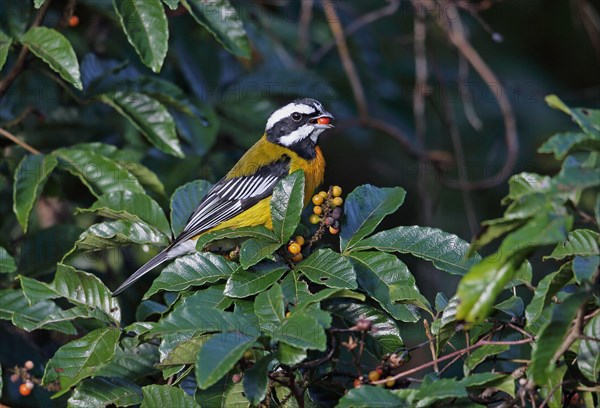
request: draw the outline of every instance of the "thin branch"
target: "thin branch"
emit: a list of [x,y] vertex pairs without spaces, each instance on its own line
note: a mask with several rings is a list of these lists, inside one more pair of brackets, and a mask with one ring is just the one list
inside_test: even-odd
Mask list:
[[[423,324],[425,331],[426,336],[429,340],[429,346],[431,353],[433,359],[435,360],[436,358],[436,354],[435,350],[434,339],[431,333],[429,325],[427,320],[423,318]],[[439,368],[437,363],[435,364],[434,365],[434,371],[439,374],[440,372]]]
[[358,110],[359,118],[368,118],[368,110],[364,91],[359,76],[352,60],[348,46],[345,37],[342,25],[336,10],[331,0],[322,0],[326,18],[330,28],[335,38],[336,44],[343,68],[349,80]]
[[397,374],[390,378],[371,382],[371,384],[382,384],[392,379],[397,380],[423,370],[443,361],[445,361],[456,357],[464,355],[473,350],[485,345],[516,345],[529,343],[533,340],[527,337],[526,339],[511,341],[494,341],[482,340],[472,345],[434,360],[420,365],[414,368]]
[[552,361],[558,360],[570,347],[583,333],[584,320],[586,305],[584,302],[578,309],[574,324],[569,333],[559,348],[555,353],[553,357]]
[[[416,136],[415,141],[417,151],[424,151],[426,131],[425,106],[425,97],[429,92],[429,87],[427,82],[428,74],[428,67],[425,42],[426,44],[426,39],[425,10],[423,5],[419,4],[418,0],[413,0],[413,8],[415,9],[413,34],[414,38],[415,68],[415,82],[413,96],[413,112],[415,123]],[[420,213],[421,223],[425,225],[430,224],[432,211],[432,204],[431,199],[427,191],[427,183],[423,180],[419,179],[417,182],[417,190],[420,202],[422,203]],[[418,158],[418,163],[419,175],[427,173],[428,162],[420,155]]]
[[305,61],[306,50],[307,50],[309,43],[309,29],[310,23],[312,19],[312,15],[314,0],[301,0],[301,11],[298,32],[299,43],[298,44],[298,51],[299,57],[301,61]]
[[[12,68],[4,78],[5,79],[0,80],[0,98],[2,98],[16,79],[24,69],[26,60],[29,53],[29,48],[25,45],[23,45]],[[36,16],[29,29],[41,25],[49,7],[51,0],[46,0],[40,8],[36,15]]]
[[[353,34],[366,25],[374,22],[384,17],[393,15],[398,9],[400,4],[400,0],[388,0],[389,4],[380,8],[365,14],[358,18],[347,26],[345,33],[346,38]],[[317,63],[328,53],[334,48],[336,41],[332,40],[324,45],[314,53],[311,59],[311,63]]]
[[482,180],[470,182],[462,181],[447,181],[448,187],[470,190],[484,189],[493,187],[501,183],[511,175],[516,163],[519,149],[516,122],[515,116],[506,91],[495,74],[467,39],[457,9],[454,14],[449,11],[454,5],[446,0],[442,0],[442,4],[445,15],[440,19],[441,25],[445,30],[451,42],[459,51],[480,76],[492,92],[496,89],[497,101],[503,116],[505,128],[505,141],[507,149],[507,156],[501,169],[496,175]]
[[1,135],[7,138],[16,144],[22,147],[31,153],[36,155],[41,153],[40,151],[34,148],[25,142],[24,142],[19,139],[14,135],[6,130],[2,128],[0,128],[0,135]]

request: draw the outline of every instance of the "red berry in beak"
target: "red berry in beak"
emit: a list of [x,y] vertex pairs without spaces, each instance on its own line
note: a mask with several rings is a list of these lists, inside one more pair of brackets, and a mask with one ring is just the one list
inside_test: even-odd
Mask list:
[[328,117],[321,117],[317,119],[317,123],[323,125],[328,125],[330,122],[330,118]]

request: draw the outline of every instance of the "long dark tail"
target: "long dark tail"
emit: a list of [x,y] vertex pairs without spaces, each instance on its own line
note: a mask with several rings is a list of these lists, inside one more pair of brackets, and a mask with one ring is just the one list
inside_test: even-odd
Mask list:
[[172,258],[166,252],[171,248],[167,246],[167,248],[158,254],[145,264],[142,266],[128,278],[114,291],[112,297],[117,296],[133,284],[143,276],[157,266]]

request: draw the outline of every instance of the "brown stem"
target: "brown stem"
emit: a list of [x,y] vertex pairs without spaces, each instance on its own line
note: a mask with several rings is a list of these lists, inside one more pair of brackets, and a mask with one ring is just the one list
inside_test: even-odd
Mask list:
[[364,118],[368,117],[368,109],[364,92],[359,76],[352,60],[346,40],[341,22],[336,10],[331,0],[322,0],[323,5],[325,12],[325,16],[336,41],[336,44],[343,68],[350,83],[360,118]]
[[[454,188],[473,190],[491,188],[501,183],[510,176],[516,163],[519,149],[517,128],[515,116],[506,91],[495,74],[467,39],[458,12],[454,13],[446,12],[446,17],[440,20],[441,25],[445,30],[451,42],[481,77],[489,88],[493,91],[492,87],[497,87],[497,101],[503,116],[505,128],[505,140],[507,148],[507,156],[501,169],[496,175],[482,180],[470,182],[466,181],[448,181],[447,185]],[[444,0],[442,10],[448,10],[454,6],[448,1]]]
[[16,136],[2,128],[0,128],[0,135],[4,136],[5,137],[27,150],[33,154],[41,154],[41,152],[33,147],[17,138]]
[[[13,83],[23,70],[25,65],[26,59],[29,53],[29,48],[25,45],[23,45],[15,62],[11,69],[5,77],[4,79],[0,80],[0,98],[2,98]],[[46,0],[41,7],[29,29],[39,26],[42,22],[46,14],[51,1],[52,0]]]
[[526,339],[511,341],[492,341],[482,340],[473,345],[467,347],[434,360],[420,365],[414,368],[397,374],[390,378],[371,382],[371,384],[382,384],[391,379],[397,380],[432,366],[437,363],[451,359],[457,356],[461,356],[471,351],[484,345],[514,345],[530,343],[533,339],[527,338]]

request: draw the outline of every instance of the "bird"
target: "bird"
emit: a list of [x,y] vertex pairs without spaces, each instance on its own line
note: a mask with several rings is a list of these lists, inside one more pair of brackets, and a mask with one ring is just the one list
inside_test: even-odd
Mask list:
[[117,296],[154,268],[167,261],[188,253],[196,252],[196,240],[203,234],[228,227],[235,228],[262,225],[272,230],[270,202],[273,191],[278,182],[288,175],[300,169],[304,171],[305,179],[304,206],[307,205],[315,188],[324,181],[325,160],[318,143],[320,135],[326,130],[334,127],[330,122],[335,119],[318,100],[310,98],[297,99],[274,111],[268,118],[263,135],[239,160],[228,173],[207,192],[190,216],[183,230],[167,247],[138,269],[113,292],[113,296]]

